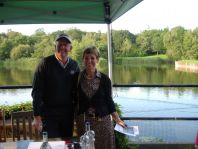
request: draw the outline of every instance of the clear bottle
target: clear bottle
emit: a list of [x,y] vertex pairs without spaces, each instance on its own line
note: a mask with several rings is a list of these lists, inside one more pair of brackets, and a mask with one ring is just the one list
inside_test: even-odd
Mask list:
[[85,124],[85,131],[84,136],[83,134],[80,138],[80,144],[79,142],[81,149],[95,149],[94,140],[95,142],[95,133],[94,131],[90,129],[90,124],[91,123],[87,122]]
[[85,135],[87,139],[86,142],[86,148],[89,149],[95,149],[95,144],[94,146],[95,138],[95,132],[94,131],[90,129],[90,124],[91,123],[87,122],[85,124],[85,132],[86,130]]
[[40,148],[41,149],[52,149],[51,145],[48,143],[48,133],[46,132],[44,132],[42,133],[43,137],[43,142]]

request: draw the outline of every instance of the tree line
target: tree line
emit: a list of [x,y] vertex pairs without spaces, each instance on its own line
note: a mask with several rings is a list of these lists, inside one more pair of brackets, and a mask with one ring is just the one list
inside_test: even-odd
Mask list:
[[[162,30],[146,30],[136,35],[131,33],[127,30],[112,30],[112,48],[114,57],[139,57],[155,55],[162,54],[167,55],[169,59],[174,60],[198,60],[198,28],[191,30],[187,30],[180,26],[170,29],[166,28]],[[33,35],[29,36],[24,35],[18,32],[10,30],[6,33],[0,33],[0,61],[9,60],[18,60],[22,58],[41,58],[49,55],[54,53],[54,40],[57,35],[61,33],[65,33],[71,36],[73,41],[73,49],[70,56],[78,61],[81,61],[81,55],[84,48],[91,45],[94,45],[98,47],[102,58],[107,59],[107,37],[106,33],[96,32],[86,32],[75,28],[67,30],[58,31],[50,33],[45,33],[43,28],[37,29]]]

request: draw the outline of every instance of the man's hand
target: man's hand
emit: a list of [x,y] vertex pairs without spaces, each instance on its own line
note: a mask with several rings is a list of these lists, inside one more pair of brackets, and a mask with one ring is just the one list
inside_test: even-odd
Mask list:
[[42,125],[41,116],[34,116],[34,119],[32,123],[33,127],[34,127],[39,131],[41,132],[42,130]]

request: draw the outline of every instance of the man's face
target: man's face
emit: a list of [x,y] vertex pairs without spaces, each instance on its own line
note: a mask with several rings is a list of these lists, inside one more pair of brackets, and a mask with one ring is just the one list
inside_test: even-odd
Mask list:
[[57,54],[61,57],[63,58],[67,57],[69,52],[70,52],[72,48],[71,43],[70,44],[67,40],[63,39],[61,39],[56,42],[56,46],[55,46]]

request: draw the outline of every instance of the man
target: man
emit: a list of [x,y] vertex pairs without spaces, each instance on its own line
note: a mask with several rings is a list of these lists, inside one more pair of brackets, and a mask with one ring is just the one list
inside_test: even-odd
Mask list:
[[48,132],[48,138],[64,138],[71,137],[73,132],[74,114],[74,103],[73,98],[74,96],[73,89],[75,86],[74,74],[80,71],[79,67],[77,62],[68,57],[68,53],[72,50],[72,40],[68,35],[62,34],[56,38],[55,50],[55,54],[47,57],[42,60],[38,66],[34,76],[32,93],[33,101],[34,120],[33,123],[36,129]]

